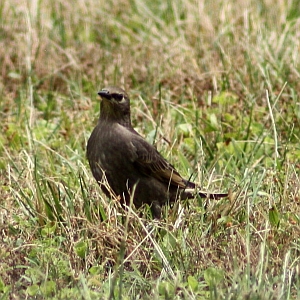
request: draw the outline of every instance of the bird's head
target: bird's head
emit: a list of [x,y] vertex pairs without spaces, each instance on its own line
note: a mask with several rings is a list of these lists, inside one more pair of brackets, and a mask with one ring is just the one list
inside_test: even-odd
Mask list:
[[122,89],[118,87],[110,86],[105,88],[98,92],[98,94],[102,99],[101,106],[100,119],[112,120],[117,122],[125,126],[130,125],[130,101],[128,96],[126,92]]

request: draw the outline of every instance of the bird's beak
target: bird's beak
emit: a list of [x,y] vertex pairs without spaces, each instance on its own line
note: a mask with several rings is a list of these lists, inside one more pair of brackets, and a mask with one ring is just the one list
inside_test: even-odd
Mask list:
[[110,95],[109,91],[105,90],[102,90],[98,92],[98,95],[102,97],[103,98],[107,99],[111,99],[111,95]]

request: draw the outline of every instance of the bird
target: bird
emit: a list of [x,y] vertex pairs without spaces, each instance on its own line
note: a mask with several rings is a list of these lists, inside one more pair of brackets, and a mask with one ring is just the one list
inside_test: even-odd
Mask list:
[[87,144],[87,157],[92,173],[105,195],[109,197],[117,197],[123,205],[130,205],[131,200],[137,209],[146,203],[150,206],[153,218],[160,219],[162,212],[162,207],[169,203],[173,203],[180,199],[182,200],[194,198],[197,193],[201,198],[219,199],[228,196],[228,193],[212,193],[199,191],[199,187],[195,183],[183,178],[171,163],[170,163],[158,152],[156,148],[145,140],[133,127],[131,121],[130,99],[127,93],[121,88],[114,86],[109,86],[99,91],[98,94],[102,99],[100,103],[100,116],[97,124],[92,132]]

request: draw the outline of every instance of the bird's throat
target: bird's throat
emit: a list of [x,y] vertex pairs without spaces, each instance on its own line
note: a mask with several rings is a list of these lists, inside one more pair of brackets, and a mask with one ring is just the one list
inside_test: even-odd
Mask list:
[[100,116],[99,121],[103,122],[112,123],[117,123],[127,128],[132,128],[131,122],[130,111],[128,112],[124,112],[120,110],[114,109],[114,107],[110,105],[105,105],[102,101],[100,109]]

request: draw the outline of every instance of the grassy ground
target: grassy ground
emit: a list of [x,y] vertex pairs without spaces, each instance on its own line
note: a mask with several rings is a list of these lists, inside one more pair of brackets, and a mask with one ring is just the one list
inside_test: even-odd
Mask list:
[[[0,299],[300,299],[299,261],[300,243],[299,171],[300,163],[300,112],[299,91],[300,7],[297,0],[270,1],[266,0],[206,1],[184,0],[167,1],[115,0],[98,1],[2,0],[0,6],[0,111],[2,123],[0,138]],[[217,191],[230,190],[230,198],[215,202],[208,202],[198,199],[167,208],[162,222],[152,221],[145,207],[138,218],[135,210],[124,213],[115,201],[106,198],[94,182],[85,157],[86,143],[99,114],[98,89],[112,84],[124,87],[131,96],[133,125],[151,142],[187,177],[191,177],[206,189]]]

